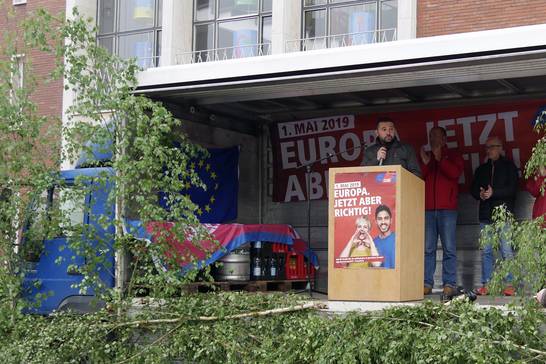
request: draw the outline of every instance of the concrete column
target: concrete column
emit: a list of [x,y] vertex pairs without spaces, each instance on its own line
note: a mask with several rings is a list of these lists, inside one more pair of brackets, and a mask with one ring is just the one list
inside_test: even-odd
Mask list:
[[400,40],[408,39],[412,39],[416,38],[417,22],[417,0],[398,0],[397,39]]
[[285,45],[287,40],[295,40],[301,38],[302,14],[302,1],[290,0],[274,0],[272,10],[272,54],[276,54],[285,53]]
[[182,1],[178,0],[163,0],[162,21],[162,34],[160,66],[165,66],[174,65],[180,62],[180,54],[187,52],[191,52],[193,44],[192,38],[193,18],[193,1],[187,0]]
[[[65,10],[67,18],[72,18],[72,12],[74,7],[78,8],[79,15],[84,18],[90,18],[96,21],[98,1],[80,0],[67,0]],[[63,89],[62,104],[62,119],[63,125],[67,125],[69,121],[65,111],[73,104],[75,97],[75,93],[71,90]],[[61,166],[62,170],[70,169],[74,168],[74,164],[68,160],[63,160]],[[64,139],[61,141],[63,146],[67,143]]]
[[66,14],[68,18],[72,18],[72,8],[77,7],[80,15],[85,18],[89,17],[96,20],[98,1],[80,0],[66,0]]

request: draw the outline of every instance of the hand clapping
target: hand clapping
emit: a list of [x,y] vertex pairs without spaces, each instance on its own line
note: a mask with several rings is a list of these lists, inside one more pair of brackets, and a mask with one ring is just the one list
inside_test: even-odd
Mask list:
[[490,198],[492,196],[493,192],[491,185],[488,185],[487,189],[485,189],[482,187],[480,187],[480,197],[482,200],[486,200]]

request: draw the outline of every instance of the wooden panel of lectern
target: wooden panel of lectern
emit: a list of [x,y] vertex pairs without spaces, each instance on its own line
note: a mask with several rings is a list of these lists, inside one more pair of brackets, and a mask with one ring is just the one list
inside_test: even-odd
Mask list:
[[423,299],[424,253],[424,181],[400,166],[372,166],[366,167],[331,168],[329,172],[328,269],[328,300],[387,301],[397,302]]

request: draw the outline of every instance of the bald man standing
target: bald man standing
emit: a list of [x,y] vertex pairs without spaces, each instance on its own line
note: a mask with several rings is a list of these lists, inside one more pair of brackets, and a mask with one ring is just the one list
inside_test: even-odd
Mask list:
[[[482,229],[487,225],[492,223],[493,208],[503,205],[513,213],[517,191],[518,181],[518,172],[517,168],[513,162],[504,156],[503,143],[499,137],[491,137],[486,140],[485,146],[487,157],[487,161],[476,169],[471,189],[472,196],[479,201],[479,216],[480,228]],[[478,288],[477,293],[481,295],[489,294],[487,286],[493,272],[494,260],[492,248],[489,244],[482,251],[482,287]],[[513,251],[508,241],[501,239],[500,243],[502,259],[511,259],[513,256]],[[504,290],[504,294],[510,296],[514,294],[514,289],[510,284],[511,276],[507,277],[508,287]]]

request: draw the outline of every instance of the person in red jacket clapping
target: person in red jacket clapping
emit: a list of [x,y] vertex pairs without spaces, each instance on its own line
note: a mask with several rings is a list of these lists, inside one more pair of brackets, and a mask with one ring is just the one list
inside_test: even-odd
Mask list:
[[435,127],[430,130],[429,137],[431,152],[427,152],[423,147],[420,153],[421,168],[425,183],[425,251],[424,294],[430,294],[434,285],[434,274],[436,267],[436,256],[438,237],[441,239],[443,252],[442,270],[443,288],[443,294],[449,297],[454,295],[456,291],[457,268],[456,235],[458,188],[458,181],[463,171],[463,159],[460,153],[447,149],[447,138],[446,129],[439,127]]
[[[542,227],[546,229],[546,194],[541,193],[541,188],[546,182],[546,166],[541,166],[537,174],[534,176],[528,179],[525,186],[527,191],[536,198],[533,206],[532,217],[534,219],[544,215],[545,220],[543,223]],[[546,307],[546,288],[541,289],[535,297],[538,302],[544,307]]]
[[538,173],[534,176],[528,179],[525,186],[528,192],[530,192],[536,199],[533,206],[532,218],[534,219],[538,217],[546,214],[546,196],[541,193],[541,187],[545,184],[546,174],[546,166],[541,166]]

